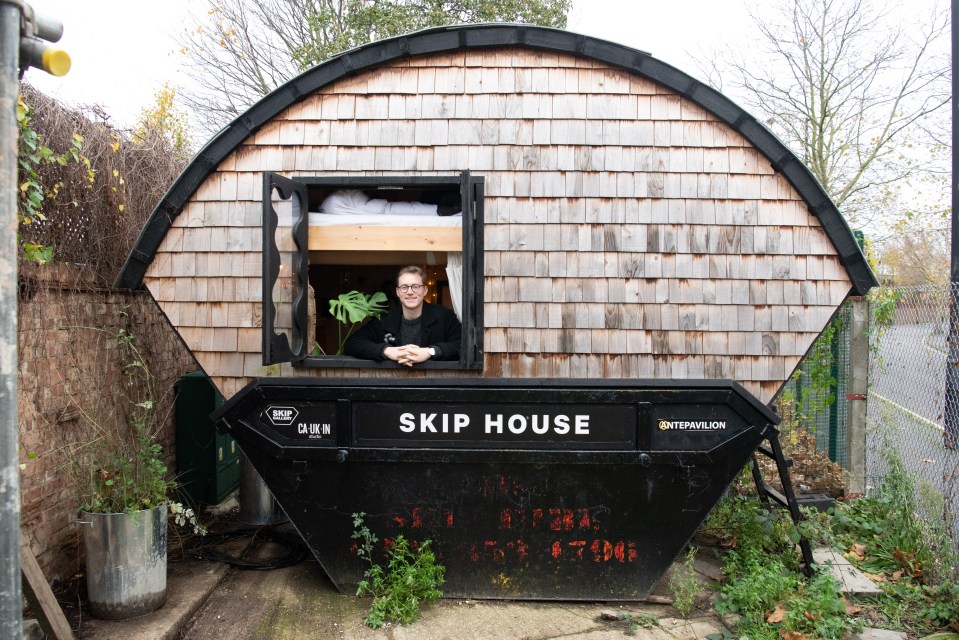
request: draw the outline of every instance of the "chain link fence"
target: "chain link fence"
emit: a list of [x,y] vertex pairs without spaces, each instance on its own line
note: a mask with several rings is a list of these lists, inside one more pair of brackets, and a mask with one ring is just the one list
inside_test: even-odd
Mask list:
[[796,411],[805,427],[815,436],[817,450],[828,453],[830,459],[846,469],[850,467],[849,434],[849,409],[848,384],[850,373],[850,307],[844,304],[834,316],[832,328],[827,330],[784,388],[796,401]]
[[[828,453],[829,458],[862,480],[866,491],[880,486],[890,467],[890,454],[897,454],[909,474],[914,477],[923,518],[944,524],[943,531],[951,531],[953,543],[959,546],[959,367],[959,340],[949,341],[950,285],[880,288],[869,295],[868,362],[868,392],[864,433],[851,425],[859,396],[849,393],[854,363],[849,360],[854,330],[849,303],[843,306],[783,390],[796,400],[796,411],[802,425],[815,437],[817,450]],[[865,467],[857,469],[852,461],[859,448],[864,453]],[[950,360],[950,346],[958,351]],[[956,392],[946,393],[950,384]]]
[[955,446],[948,446],[948,438],[959,426],[959,399],[955,393],[946,394],[947,385],[956,383],[947,379],[949,368],[949,332],[950,286],[935,286],[882,288],[873,295],[871,305],[869,392],[865,441],[866,488],[879,486],[889,468],[889,453],[897,451],[907,471],[915,477],[923,516],[932,519],[942,518],[954,541],[959,542],[959,452]]

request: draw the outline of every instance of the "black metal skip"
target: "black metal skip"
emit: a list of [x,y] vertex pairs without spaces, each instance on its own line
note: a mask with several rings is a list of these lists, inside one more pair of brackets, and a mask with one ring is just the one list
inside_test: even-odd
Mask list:
[[251,383],[215,414],[221,426],[235,437],[338,589],[351,591],[365,568],[354,552],[352,513],[365,511],[367,524],[386,544],[401,533],[412,541],[431,539],[448,572],[444,591],[448,596],[524,599],[635,600],[644,596],[685,546],[724,491],[765,439],[778,451],[777,416],[732,381],[694,381],[429,379],[409,380],[331,380],[263,378]]

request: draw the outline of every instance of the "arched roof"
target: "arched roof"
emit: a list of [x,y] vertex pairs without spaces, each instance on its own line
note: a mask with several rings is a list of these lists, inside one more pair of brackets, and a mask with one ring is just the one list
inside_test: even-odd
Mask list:
[[802,162],[772,133],[749,114],[719,92],[645,52],[607,41],[566,31],[529,25],[505,24],[476,24],[434,28],[372,43],[341,54],[297,76],[263,98],[213,137],[195,156],[151,214],[115,283],[120,288],[140,288],[145,273],[166,233],[191,196],[224,159],[249,136],[284,110],[313,92],[338,80],[397,59],[420,55],[481,48],[517,46],[575,55],[603,62],[657,82],[698,105],[731,127],[768,158],[774,169],[785,177],[801,196],[822,225],[851,279],[854,294],[862,295],[877,283],[848,225],[820,184]]

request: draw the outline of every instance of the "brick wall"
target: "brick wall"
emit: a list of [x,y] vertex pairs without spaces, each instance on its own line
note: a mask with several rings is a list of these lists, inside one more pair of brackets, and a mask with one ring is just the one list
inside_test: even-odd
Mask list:
[[117,348],[116,335],[121,328],[136,336],[136,342],[156,380],[156,397],[162,425],[158,436],[169,465],[174,472],[173,384],[179,376],[196,368],[194,361],[148,294],[98,289],[84,270],[65,266],[41,268],[22,264],[20,278],[18,343],[19,349],[18,399],[21,476],[22,530],[49,581],[71,577],[80,569],[79,532],[75,523],[77,502],[74,490],[74,469],[95,437],[112,437],[121,432],[130,404],[121,391],[126,381],[122,368],[130,361],[127,353]]

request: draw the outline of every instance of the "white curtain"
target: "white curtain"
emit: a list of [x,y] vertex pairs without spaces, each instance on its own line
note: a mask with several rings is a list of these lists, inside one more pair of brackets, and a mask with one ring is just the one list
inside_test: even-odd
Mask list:
[[446,271],[453,308],[458,319],[462,320],[462,253],[456,252],[451,252],[447,254],[447,262]]

